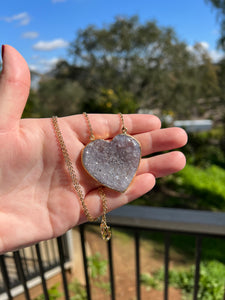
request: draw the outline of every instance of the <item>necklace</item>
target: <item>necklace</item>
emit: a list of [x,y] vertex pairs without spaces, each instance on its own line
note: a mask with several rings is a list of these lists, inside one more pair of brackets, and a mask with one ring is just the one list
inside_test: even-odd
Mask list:
[[[111,238],[111,232],[110,228],[107,224],[106,218],[107,210],[107,201],[104,189],[106,187],[122,193],[127,189],[135,175],[140,162],[141,154],[141,148],[139,142],[131,136],[127,134],[127,128],[125,127],[123,115],[119,113],[122,123],[122,133],[117,135],[110,141],[106,141],[102,139],[95,139],[91,124],[87,113],[83,113],[84,116],[87,122],[90,134],[90,142],[83,148],[81,155],[81,160],[84,168],[89,175],[102,185],[97,189],[102,203],[102,208],[103,212],[100,226],[102,238],[107,241]],[[63,155],[66,166],[72,181],[73,187],[76,192],[77,193],[88,221],[92,222],[98,220],[91,216],[85,202],[85,197],[78,180],[66,147],[56,116],[52,116],[53,127]]]
[[111,189],[122,193],[126,191],[135,175],[141,158],[141,148],[139,142],[131,136],[127,134],[127,129],[124,124],[124,119],[121,113],[119,115],[122,122],[122,133],[115,136],[110,142],[102,139],[95,139],[88,115],[85,112],[84,115],[87,121],[90,133],[90,141],[82,151],[81,158],[83,166],[87,173],[102,185]]

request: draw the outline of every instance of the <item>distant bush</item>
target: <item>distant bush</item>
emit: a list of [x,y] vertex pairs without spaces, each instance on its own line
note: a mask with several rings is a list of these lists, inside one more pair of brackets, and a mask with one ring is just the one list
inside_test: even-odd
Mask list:
[[[200,266],[199,291],[198,292],[197,299],[202,300],[218,300],[223,299],[224,291],[225,265],[217,261],[209,261],[207,262],[202,262]],[[183,295],[183,299],[193,299],[194,281],[195,266],[192,266],[187,269],[179,270],[173,269],[169,271],[169,284],[174,287],[182,290]],[[148,274],[142,274],[141,279],[142,284],[146,286],[147,289],[157,287],[157,288],[161,287],[164,279],[164,271],[161,269],[152,275]],[[145,280],[150,278],[152,280]]]
[[208,167],[213,164],[223,167],[225,167],[225,157],[223,141],[224,141],[224,131],[223,127],[218,127],[209,131],[196,133],[192,133],[188,135],[188,143],[183,150],[183,151],[187,157],[188,162],[195,165],[203,167],[203,168]]
[[197,201],[197,206],[196,208],[200,209],[221,210],[225,210],[225,171],[223,168],[213,165],[205,169],[202,169],[189,164],[187,164],[185,168],[180,172],[168,178],[168,182],[170,182],[176,190],[186,194],[193,197],[191,201]]

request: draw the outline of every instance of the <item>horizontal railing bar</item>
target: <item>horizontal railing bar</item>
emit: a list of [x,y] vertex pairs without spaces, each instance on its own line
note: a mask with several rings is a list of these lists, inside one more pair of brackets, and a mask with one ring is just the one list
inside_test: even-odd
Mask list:
[[219,212],[215,212],[201,211],[181,209],[161,208],[141,206],[126,205],[117,209],[113,211],[108,214],[108,220],[111,225],[116,226],[134,228],[149,229],[154,230],[167,231],[182,232],[207,235],[225,235],[225,213]]
[[[202,237],[216,238],[220,239],[224,239],[225,237],[225,233],[224,235],[208,234],[199,233],[193,232],[172,230],[162,229],[149,228],[139,227],[138,230],[141,232],[146,233],[144,232],[160,233],[164,234],[167,233],[185,235],[195,237],[197,236]],[[137,227],[132,225],[132,224],[127,226],[125,225],[120,225],[111,223],[113,222],[108,222],[108,224],[112,229],[125,230],[132,232],[132,231],[136,229],[137,230]],[[100,223],[96,222],[92,222],[94,223],[87,223],[87,225],[94,226],[99,226]]]

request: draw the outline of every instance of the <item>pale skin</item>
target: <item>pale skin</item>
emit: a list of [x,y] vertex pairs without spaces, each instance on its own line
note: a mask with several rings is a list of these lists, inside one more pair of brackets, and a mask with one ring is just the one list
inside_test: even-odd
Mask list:
[[[79,198],[72,188],[70,179],[66,170],[64,161],[57,143],[50,118],[42,119],[20,119],[27,100],[30,88],[30,74],[27,64],[21,55],[9,45],[4,45],[3,70],[0,76],[0,253],[17,249],[24,246],[61,235],[71,228],[86,221]],[[105,188],[108,206],[108,212],[124,205],[148,192],[154,187],[156,178],[169,175],[182,169],[185,165],[185,157],[180,151],[172,151],[167,153],[148,158],[142,158],[136,176],[125,193],[119,193]],[[102,215],[102,208],[98,192],[98,184],[86,174],[81,164],[80,157],[81,151],[89,140],[88,127],[83,115],[75,115],[58,119],[63,136],[76,173],[85,196],[85,200],[91,215],[95,217]],[[129,134],[133,135],[141,144],[143,157],[156,152],[176,149],[186,144],[187,138],[185,131],[179,128],[160,129],[160,121],[156,116],[135,114],[123,116]],[[91,114],[89,116],[96,138],[110,139],[122,131],[119,115]]]

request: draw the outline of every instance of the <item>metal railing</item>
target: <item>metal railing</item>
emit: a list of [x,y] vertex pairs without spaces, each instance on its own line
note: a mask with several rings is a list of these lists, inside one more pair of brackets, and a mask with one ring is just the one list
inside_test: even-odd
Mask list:
[[0,289],[1,299],[13,299],[13,295],[12,290],[17,287],[21,286],[24,294],[24,298],[28,300],[31,299],[28,286],[28,282],[33,279],[39,277],[41,278],[42,289],[45,299],[49,299],[45,275],[46,272],[53,269],[58,266],[61,266],[61,271],[65,295],[68,297],[68,290],[64,265],[69,259],[69,253],[66,235],[64,236],[37,244],[14,252],[9,252],[0,256],[0,265],[1,269],[0,278]]
[[[143,232],[161,232],[164,236],[164,300],[168,300],[170,251],[171,245],[171,234],[190,235],[195,238],[195,270],[194,279],[193,300],[197,300],[199,285],[201,256],[202,252],[202,243],[205,237],[215,237],[223,239],[225,238],[225,213],[188,210],[181,209],[159,208],[155,208],[139,206],[131,206],[127,205],[114,211],[109,214],[109,223],[112,228],[123,228],[133,233],[135,245],[136,291],[136,299],[141,300],[141,288],[140,265],[140,237]],[[85,229],[86,225],[81,225],[80,230],[81,240],[86,283],[87,299],[91,300],[92,298],[89,274],[88,269],[88,263],[85,239]],[[112,238],[107,245],[107,246],[111,295],[111,300],[116,300],[116,295],[115,276],[114,274],[112,249],[113,237]]]
[[[127,205],[110,213],[108,217],[109,223],[113,229],[122,228],[127,230],[132,235],[134,240],[135,258],[136,300],[142,300],[141,283],[141,253],[140,249],[141,245],[140,241],[143,233],[159,232],[163,234],[164,238],[164,300],[168,300],[168,292],[170,284],[169,279],[170,249],[171,251],[171,238],[173,234],[194,236],[195,242],[195,271],[194,280],[193,299],[197,300],[199,286],[200,270],[200,264],[202,256],[203,242],[206,237],[215,237],[221,239],[225,239],[225,213],[220,213],[164,208],[155,208],[139,206],[131,206]],[[28,281],[38,275],[41,280],[44,297],[48,300],[49,298],[46,281],[46,272],[55,266],[60,266],[64,293],[64,299],[69,300],[70,298],[65,268],[65,264],[69,257],[68,243],[65,237],[59,237],[57,239],[41,243],[37,245],[14,252],[0,256],[1,275],[0,280],[0,291],[5,293],[9,299],[13,299],[12,293],[12,289],[19,284],[23,287],[24,295],[24,299],[30,299]],[[86,236],[86,231],[87,225],[80,225],[80,238],[83,257],[83,264],[86,283],[85,287],[88,300],[93,299],[92,294],[90,274],[88,264]],[[112,300],[116,300],[116,295],[115,272],[114,268],[115,264],[113,257],[113,246],[114,237],[106,244],[107,249],[110,285],[111,292],[110,296]],[[88,226],[95,226],[98,224],[88,224]]]

